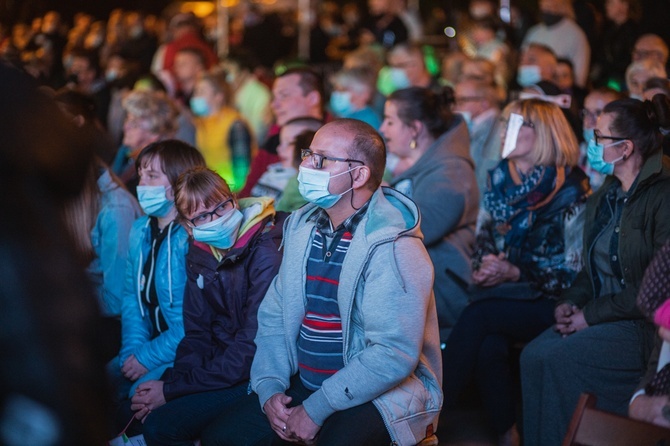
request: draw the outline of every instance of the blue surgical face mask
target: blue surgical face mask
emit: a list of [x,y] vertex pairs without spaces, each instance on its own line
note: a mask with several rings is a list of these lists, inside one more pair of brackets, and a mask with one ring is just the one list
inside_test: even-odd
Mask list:
[[223,216],[205,224],[193,228],[192,231],[194,239],[200,242],[205,243],[219,249],[227,249],[233,246],[237,240],[239,228],[243,219],[243,214],[239,209],[234,210]]
[[348,173],[361,166],[357,166],[344,172],[332,176],[326,171],[313,169],[300,166],[298,175],[299,187],[299,191],[303,198],[308,201],[315,204],[320,207],[326,209],[330,208],[337,203],[342,196],[353,189],[353,187],[348,189],[340,194],[331,194],[329,191],[329,185],[330,179]]
[[193,112],[196,116],[203,117],[209,116],[211,113],[211,109],[205,98],[199,96],[195,96],[190,99],[190,107]]
[[117,79],[118,77],[118,72],[112,68],[105,73],[105,77],[108,82],[111,82]]
[[166,194],[167,190],[165,186],[137,186],[137,193],[140,206],[147,215],[160,218],[166,216],[174,206],[174,201],[167,198]]
[[595,138],[589,140],[587,151],[587,159],[592,169],[602,174],[608,175],[612,175],[614,170],[614,165],[621,160],[625,157],[622,156],[610,162],[606,162],[603,158],[604,148],[612,146],[623,142],[625,141],[618,141],[608,145],[596,144]]
[[396,90],[403,89],[410,87],[411,85],[410,81],[405,71],[399,68],[390,68],[390,78],[392,83]]
[[541,76],[540,67],[536,65],[522,65],[518,67],[517,77],[517,81],[520,86],[525,87],[539,83],[542,79]]
[[335,91],[331,94],[330,103],[330,107],[333,113],[339,117],[346,117],[355,111],[352,103],[351,102],[351,93],[344,91]]
[[460,113],[464,120],[467,126],[470,133],[472,133],[473,129],[472,113],[468,111],[458,111],[458,113]]
[[583,136],[584,140],[587,144],[592,140],[594,139],[594,129],[590,129],[584,128],[583,131]]

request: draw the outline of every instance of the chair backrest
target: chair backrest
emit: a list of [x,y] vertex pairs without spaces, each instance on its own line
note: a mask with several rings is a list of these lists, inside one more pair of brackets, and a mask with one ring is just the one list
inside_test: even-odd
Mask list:
[[670,430],[656,425],[596,409],[596,396],[584,392],[580,397],[562,446],[666,446],[670,446]]

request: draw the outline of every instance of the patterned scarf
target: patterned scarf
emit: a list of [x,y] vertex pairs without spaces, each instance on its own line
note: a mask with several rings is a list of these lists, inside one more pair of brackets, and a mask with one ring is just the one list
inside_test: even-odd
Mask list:
[[504,237],[506,246],[520,246],[527,233],[532,227],[536,217],[536,211],[551,201],[556,193],[564,185],[566,172],[564,167],[546,166],[535,166],[531,171],[524,175],[519,174],[513,161],[504,160],[489,173],[489,187],[485,193],[484,202],[485,207],[490,213],[495,223],[495,230]]

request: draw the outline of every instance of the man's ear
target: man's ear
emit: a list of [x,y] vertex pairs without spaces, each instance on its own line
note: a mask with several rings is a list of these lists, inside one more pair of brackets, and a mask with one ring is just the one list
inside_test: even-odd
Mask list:
[[363,165],[355,169],[352,173],[353,182],[352,186],[355,190],[366,186],[369,181],[371,176],[371,172],[368,166]]
[[321,96],[319,92],[317,91],[310,91],[306,96],[307,99],[309,104],[314,107],[320,107],[321,105]]

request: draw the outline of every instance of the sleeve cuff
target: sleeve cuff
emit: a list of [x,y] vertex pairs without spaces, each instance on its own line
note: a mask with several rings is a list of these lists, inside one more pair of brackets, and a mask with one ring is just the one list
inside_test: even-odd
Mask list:
[[629,402],[629,406],[631,405],[636,398],[642,395],[646,395],[646,393],[644,389],[641,389],[634,393]]
[[327,418],[335,412],[329,403],[323,389],[319,389],[302,402],[306,412],[313,422],[322,427]]
[[263,407],[269,398],[278,393],[285,393],[286,388],[280,380],[270,379],[266,379],[256,384],[253,388],[254,392],[258,395],[261,409],[264,413]]

